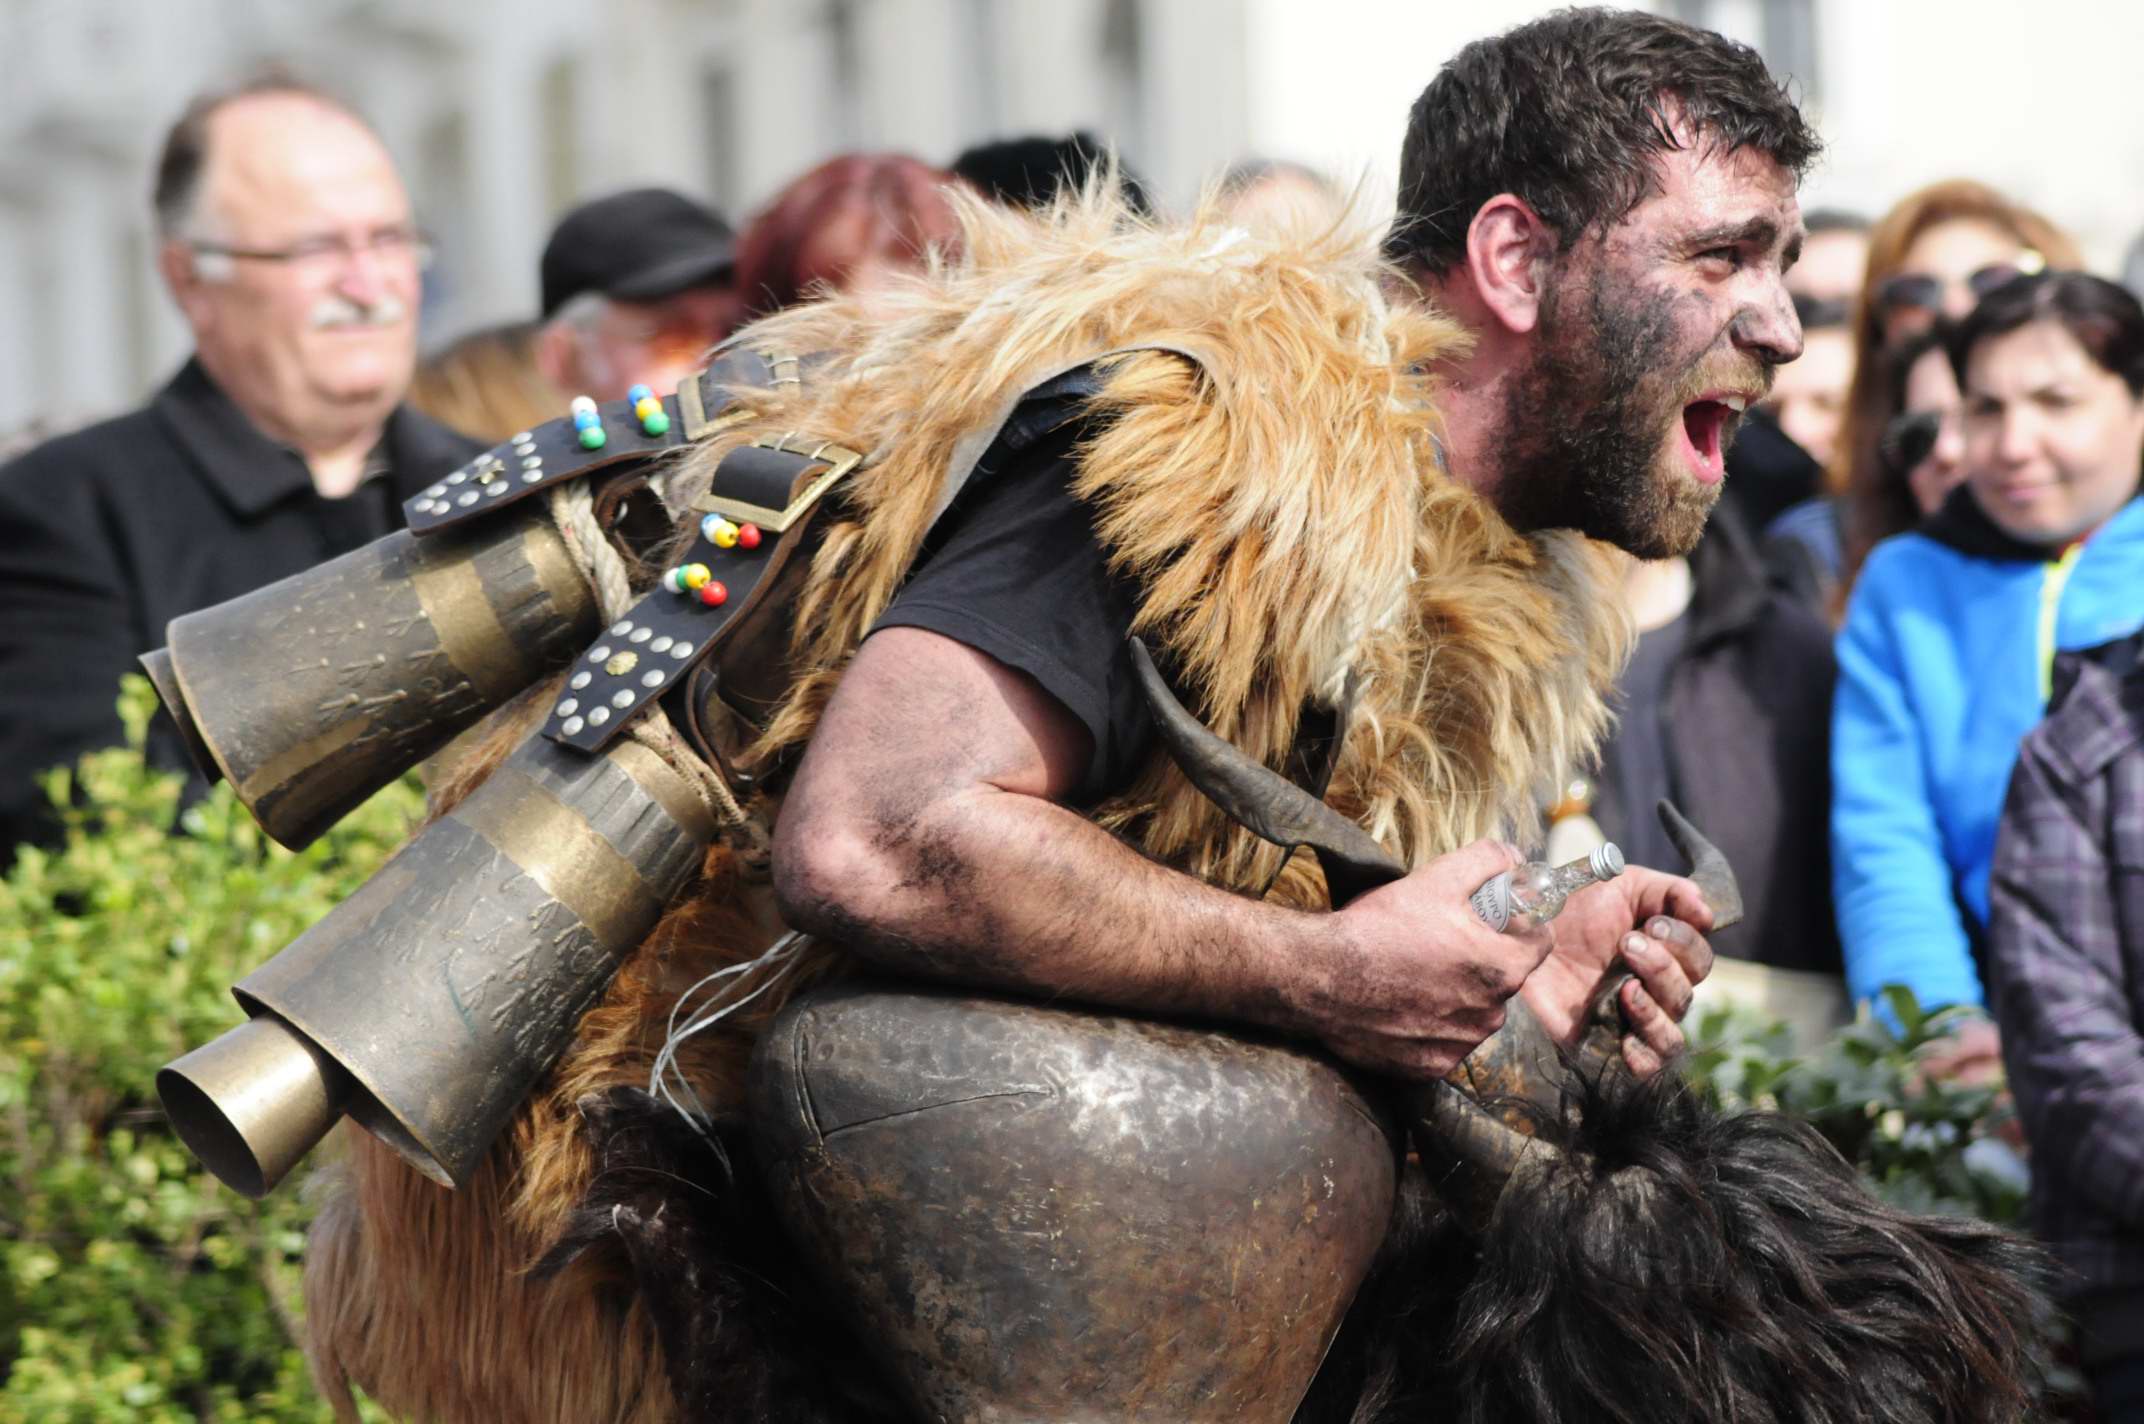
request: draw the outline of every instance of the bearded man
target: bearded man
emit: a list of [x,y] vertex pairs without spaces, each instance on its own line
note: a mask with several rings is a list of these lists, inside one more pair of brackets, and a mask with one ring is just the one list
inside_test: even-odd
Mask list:
[[[735,339],[766,380],[709,372],[694,392],[693,455],[657,468],[663,509],[693,511],[678,554],[793,584],[780,603],[750,595],[721,647],[666,620],[711,577],[688,563],[605,600],[603,642],[522,699],[437,796],[441,840],[413,848],[324,944],[407,967],[437,948],[373,936],[372,906],[439,904],[425,876],[447,875],[463,964],[448,1020],[494,1034],[558,1008],[526,1001],[531,926],[550,944],[599,942],[573,875],[630,861],[645,831],[701,817],[729,828],[624,966],[479,1166],[353,1133],[347,1180],[326,1192],[308,1258],[308,1331],[322,1383],[422,1420],[1290,1419],[1376,1417],[1391,1405],[1468,1417],[1677,1419],[2008,1418],[2020,1407],[2020,1299],[1995,1232],[1889,1212],[1789,1124],[1709,1117],[1665,1075],[1714,914],[1692,879],[1641,867],[1578,894],[1545,928],[1494,934],[1468,901],[1538,826],[1538,797],[1597,742],[1629,634],[1614,590],[1621,558],[1686,552],[1718,494],[1735,422],[1801,342],[1782,279],[1800,244],[1796,183],[1817,142],[1748,49],[1655,16],[1570,10],[1467,48],[1415,105],[1394,233],[1257,237],[1206,218],[1174,230],[1134,222],[1101,184],[1042,218],[964,201],[962,257],[910,280],[789,310]],[[1317,867],[1261,841],[1193,789],[1161,679],[1259,776],[1324,760],[1331,814],[1368,850]],[[1517,1135],[1487,1110],[1511,1094],[1481,1055],[1529,1035],[1552,1076],[1564,1050],[1594,1065],[1583,1148],[1513,1167],[1442,1146]],[[552,856],[498,809],[525,803],[555,828],[580,777],[633,814],[634,835]],[[1455,1222],[1486,1202],[1489,1243],[1370,1270],[1394,1219]],[[728,475],[779,457],[774,552],[701,511],[739,508]],[[708,660],[647,741],[608,744],[614,716],[657,718],[641,651]],[[1381,1088],[1398,1080],[1475,1104],[1397,1153]],[[722,794],[647,791],[692,737]],[[1337,1347],[1344,1320],[1415,1329],[1417,1338]],[[1385,866],[1350,899],[1343,870]]]
[[[194,355],[146,408],[43,444],[0,471],[0,843],[0,859],[46,824],[32,775],[118,738],[117,683],[139,655],[159,645],[170,619],[239,595],[401,528],[401,502],[474,452],[474,443],[401,405],[413,374],[425,243],[392,160],[376,136],[342,104],[284,75],[270,75],[194,99],[168,133],[154,179],[159,271],[194,336]],[[161,766],[188,764],[165,718],[152,729],[151,758]]]

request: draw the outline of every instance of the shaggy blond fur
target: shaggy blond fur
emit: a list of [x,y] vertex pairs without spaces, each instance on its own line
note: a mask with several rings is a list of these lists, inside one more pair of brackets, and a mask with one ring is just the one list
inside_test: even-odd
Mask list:
[[[749,394],[756,417],[694,454],[702,475],[740,440],[798,432],[872,451],[817,559],[798,616],[798,686],[765,736],[762,752],[807,740],[845,665],[917,557],[955,449],[1042,374],[1120,347],[1176,346],[1198,360],[1144,349],[1110,359],[1101,405],[1110,416],[1081,452],[1078,492],[1097,507],[1104,545],[1145,590],[1137,630],[1167,648],[1209,726],[1270,766],[1284,760],[1306,701],[1329,701],[1354,673],[1364,687],[1332,798],[1411,863],[1485,834],[1529,835],[1540,800],[1606,726],[1601,694],[1622,662],[1628,638],[1604,553],[1571,533],[1521,537],[1438,466],[1434,371],[1463,347],[1459,329],[1417,306],[1388,304],[1373,231],[1359,223],[1291,240],[1256,239],[1203,218],[1170,230],[1141,226],[1094,195],[1040,219],[964,203],[965,258],[868,301],[836,298],[767,321],[748,336],[760,350],[838,353],[804,388]],[[353,1379],[403,1419],[436,1421],[666,1421],[674,1415],[649,1331],[621,1281],[594,1266],[539,1284],[524,1274],[588,1186],[592,1157],[573,1106],[585,1094],[645,1080],[677,992],[709,969],[756,955],[772,933],[762,890],[719,848],[700,882],[629,963],[477,1182],[458,1194],[432,1186],[362,1134],[316,1232],[308,1278],[315,1368],[333,1392]],[[1099,821],[1190,872],[1239,887],[1264,881],[1277,855],[1219,817],[1158,752],[1130,787],[1098,811]],[[734,1103],[757,1016],[726,1037],[701,1036],[687,1065],[709,1101]],[[1314,904],[1323,892],[1307,855],[1291,861],[1276,894]]]

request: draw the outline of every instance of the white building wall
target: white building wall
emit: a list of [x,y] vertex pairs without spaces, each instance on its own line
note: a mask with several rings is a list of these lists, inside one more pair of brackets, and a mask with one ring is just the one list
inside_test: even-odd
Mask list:
[[[0,96],[0,431],[40,413],[79,415],[131,405],[184,354],[187,339],[145,262],[148,172],[158,140],[188,94],[282,55],[363,105],[403,165],[425,221],[443,240],[426,330],[430,340],[533,311],[540,246],[562,205],[625,186],[656,181],[712,197],[739,221],[797,172],[843,149],[904,150],[937,162],[981,138],[1088,128],[1115,140],[1165,205],[1183,205],[1220,165],[1249,154],[1306,160],[1387,200],[1411,99],[1457,45],[1551,9],[1549,0],[605,0],[0,0],[0,37],[12,59]],[[1831,147],[1804,200],[1877,211],[1914,186],[1956,173],[1983,177],[2040,206],[2077,232],[2103,270],[2144,224],[2144,140],[2129,70],[2144,47],[2144,7],[2121,0],[2041,0],[2027,15],[2005,0],[1809,0],[1818,60],[1802,83]],[[1783,0],[1646,0],[1757,40]]]

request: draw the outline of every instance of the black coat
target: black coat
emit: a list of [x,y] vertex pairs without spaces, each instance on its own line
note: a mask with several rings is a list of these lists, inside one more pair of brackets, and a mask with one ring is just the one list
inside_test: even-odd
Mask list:
[[[482,448],[406,407],[390,415],[379,454],[386,469],[343,500],[321,498],[300,456],[264,437],[192,361],[149,403],[148,407],[45,443],[0,469],[0,866],[17,842],[44,833],[45,815],[33,773],[118,741],[117,683],[143,653],[163,645],[171,619],[246,593],[401,528],[401,502]],[[160,715],[151,733],[151,760],[174,769],[190,765],[167,719]]]
[[[1720,953],[1780,968],[1842,974],[1843,966],[1832,903],[1829,864],[1829,728],[1835,668],[1829,627],[1791,595],[1770,584],[1744,529],[1723,506],[1692,558],[1693,589],[1686,642],[1668,674],[1665,710],[1669,792],[1694,823],[1718,844],[1736,871],[1745,901],[1746,921],[1712,939]],[[1611,777],[1601,779],[1592,813],[1612,841],[1635,815],[1652,809],[1622,807]]]

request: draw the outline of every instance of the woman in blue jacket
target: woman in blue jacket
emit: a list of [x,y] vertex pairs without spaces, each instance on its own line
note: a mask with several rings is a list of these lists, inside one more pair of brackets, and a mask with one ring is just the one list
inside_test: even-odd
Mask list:
[[2044,713],[2055,652],[2095,646],[2144,626],[2144,499],[2139,498],[2140,462],[2144,462],[2144,309],[2122,287],[2078,272],[2015,279],[1987,296],[1956,330],[1949,351],[1961,385],[1966,481],[1921,528],[1878,545],[1860,574],[1839,639],[1833,726],[1833,874],[1849,987],[1858,999],[1902,983],[1927,1007],[1984,1004],[1979,959],[1996,825],[2022,738]]

